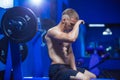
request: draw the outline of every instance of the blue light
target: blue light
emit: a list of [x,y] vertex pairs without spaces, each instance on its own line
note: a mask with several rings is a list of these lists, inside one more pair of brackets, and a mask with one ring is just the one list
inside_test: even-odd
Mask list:
[[30,0],[30,3],[37,6],[41,5],[43,2],[43,0]]
[[0,0],[0,7],[5,8],[9,8],[13,7],[13,0]]
[[107,30],[103,31],[103,35],[112,35],[112,30],[111,32],[110,28],[106,28],[106,29]]
[[89,24],[89,27],[105,27],[105,24]]

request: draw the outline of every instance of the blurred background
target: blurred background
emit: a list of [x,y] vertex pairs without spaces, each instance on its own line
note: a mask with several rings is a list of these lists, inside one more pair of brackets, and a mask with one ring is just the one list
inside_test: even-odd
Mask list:
[[[3,16],[7,10],[14,7],[19,6],[31,9],[34,13],[36,15],[37,21],[37,28],[38,30],[35,35],[32,39],[26,42],[23,42],[18,44],[19,46],[20,56],[22,60],[21,65],[21,72],[22,76],[24,79],[28,79],[39,78],[42,80],[43,78],[47,80],[49,78],[48,75],[49,66],[51,61],[50,60],[48,54],[47,47],[44,41],[44,35],[48,29],[58,24],[61,19],[61,15],[63,10],[67,8],[71,8],[75,9],[78,13],[80,17],[80,19],[84,19],[85,23],[84,25],[80,25],[80,33],[76,41],[72,45],[76,61],[77,68],[78,67],[84,67],[94,73],[99,79],[104,80],[119,80],[120,78],[120,1],[118,0],[0,0],[0,23],[2,20]],[[1,22],[0,24],[0,80],[2,80],[7,76],[7,72],[5,72],[9,67],[11,71],[10,74],[10,79],[14,79],[11,77],[15,76],[12,73],[13,71],[11,67],[12,63],[8,61],[12,58],[10,58],[11,51],[10,50],[9,41],[5,39],[5,36],[1,26],[3,24]],[[13,47],[14,50],[16,50],[16,47]]]

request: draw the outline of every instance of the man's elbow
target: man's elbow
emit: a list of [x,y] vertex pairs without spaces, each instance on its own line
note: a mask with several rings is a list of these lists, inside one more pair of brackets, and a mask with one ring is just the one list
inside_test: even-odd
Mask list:
[[70,38],[70,42],[75,42],[76,40],[76,38]]

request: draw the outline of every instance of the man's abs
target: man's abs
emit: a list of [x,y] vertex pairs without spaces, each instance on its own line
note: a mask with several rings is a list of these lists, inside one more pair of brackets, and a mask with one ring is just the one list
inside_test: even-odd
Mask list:
[[67,57],[62,57],[55,55],[51,56],[50,57],[52,61],[51,65],[52,64],[69,64],[69,58],[68,57],[66,58]]

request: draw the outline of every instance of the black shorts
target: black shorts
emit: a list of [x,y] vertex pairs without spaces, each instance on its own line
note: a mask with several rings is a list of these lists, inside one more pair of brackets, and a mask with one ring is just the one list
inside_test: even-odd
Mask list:
[[76,71],[70,68],[70,66],[65,64],[52,64],[50,67],[49,72],[49,76],[50,80],[70,80],[70,76],[76,76],[77,73],[80,72],[84,73],[85,69],[84,68],[80,68],[79,71]]

